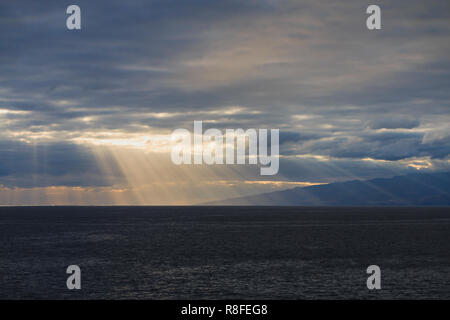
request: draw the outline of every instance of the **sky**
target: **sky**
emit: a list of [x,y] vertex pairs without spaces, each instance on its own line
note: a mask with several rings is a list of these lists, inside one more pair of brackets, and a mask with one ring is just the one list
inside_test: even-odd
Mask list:
[[[187,205],[302,186],[357,179],[393,176],[416,172],[450,171],[450,1],[293,1],[273,0],[233,1],[189,0],[137,1],[17,1],[1,0],[0,8],[0,205]],[[170,159],[171,133],[178,128],[192,129],[194,120],[202,120],[205,128],[278,128],[280,132],[280,169],[276,176],[261,176],[257,165],[173,165]],[[68,30],[66,9],[71,3],[81,7],[82,30]],[[371,3],[381,6],[381,30],[368,30],[366,9]]]

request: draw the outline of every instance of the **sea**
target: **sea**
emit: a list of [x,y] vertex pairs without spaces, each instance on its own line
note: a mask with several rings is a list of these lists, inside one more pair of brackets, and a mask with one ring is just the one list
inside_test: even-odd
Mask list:
[[[0,299],[279,299],[450,299],[450,208],[326,207],[180,207],[0,207]],[[80,266],[81,289],[69,290],[66,283],[69,276],[66,272],[69,265]],[[380,289],[369,290],[367,286],[367,268],[373,265],[380,267]]]

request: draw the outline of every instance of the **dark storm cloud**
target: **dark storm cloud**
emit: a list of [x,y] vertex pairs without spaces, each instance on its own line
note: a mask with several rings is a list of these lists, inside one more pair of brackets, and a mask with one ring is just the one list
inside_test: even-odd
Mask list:
[[[361,14],[362,4],[347,4],[337,7],[306,1],[298,5],[294,2],[176,1],[126,1],[121,2],[101,1],[79,1],[83,19],[82,30],[73,32],[65,29],[65,6],[59,1],[34,2],[30,1],[3,5],[4,24],[8,30],[2,32],[2,62],[1,83],[14,96],[26,101],[13,101],[14,106],[44,112],[54,112],[53,100],[74,100],[79,106],[107,108],[118,104],[126,111],[163,111],[193,109],[207,109],[236,104],[257,108],[284,107],[288,104],[327,105],[374,105],[428,98],[448,100],[448,64],[444,44],[426,50],[418,47],[423,39],[429,39],[423,45],[437,45],[440,38],[449,34],[437,35],[429,28],[417,29],[426,16],[428,24],[443,32],[448,31],[448,24],[442,25],[442,11],[433,16],[430,12],[441,10],[443,5],[436,2],[425,7],[429,15],[423,15],[423,7],[406,2],[403,8],[395,6],[391,12],[386,9],[386,31],[377,35],[368,32],[363,24],[365,15]],[[417,40],[405,39],[394,30],[407,28],[402,23],[408,19]],[[270,36],[283,37],[283,49],[265,53],[262,41],[281,47],[277,39]],[[244,61],[249,72],[241,74],[233,59],[235,54]],[[248,49],[248,55],[232,52],[236,46],[255,46]],[[306,12],[314,16],[317,23],[301,22]],[[258,30],[260,19],[269,19],[261,25],[267,29],[263,35]],[[299,17],[298,27],[286,25],[293,19]],[[406,45],[411,46],[411,52],[401,52]],[[378,68],[383,81],[371,68]],[[426,54],[418,64],[413,59]],[[388,72],[392,63],[398,72]],[[344,81],[331,81],[333,77],[342,77]],[[39,100],[39,108],[28,104]],[[239,36],[239,32],[248,33],[247,37]],[[345,22],[335,23],[339,17]]]
[[306,133],[302,133],[290,131],[281,131],[279,135],[279,141],[280,145],[291,142],[291,143],[295,143],[303,141],[313,140],[316,139],[321,138],[321,136],[316,134]]
[[103,174],[91,152],[85,148],[80,146],[60,143],[32,145],[20,142],[10,141],[0,141],[0,185],[8,187],[40,187],[60,185],[63,186],[101,186],[108,185],[105,179],[108,178]]
[[[74,146],[70,140],[90,130],[133,132],[142,131],[142,127],[169,131],[181,127],[191,128],[193,120],[213,120],[211,126],[219,128],[280,128],[283,155],[312,154],[357,160],[363,158],[395,161],[413,157],[447,158],[449,153],[450,67],[450,4],[445,1],[379,1],[382,11],[382,30],[372,32],[365,28],[365,9],[369,3],[350,1],[331,3],[327,1],[138,1],[76,1],[82,11],[82,31],[68,31],[65,26],[67,3],[59,1],[30,1],[4,1],[0,5],[0,110],[28,111],[24,113],[0,113],[0,128],[3,132],[0,169],[4,177],[39,172],[48,176],[75,175],[95,167],[87,149]],[[54,169],[33,166],[27,159],[32,148],[16,141],[25,132],[38,132],[52,131],[57,144],[37,147],[51,151]],[[226,110],[234,106],[242,109],[234,114],[227,114]],[[159,117],[153,113],[169,113],[168,117]],[[368,162],[361,162],[361,172]],[[395,132],[398,128],[409,132]]]
[[[280,159],[280,174],[293,180],[299,181],[326,182],[339,181],[357,179],[364,180],[382,176],[388,177],[391,176],[411,173],[417,171],[411,167],[406,167],[394,162],[379,163],[354,159],[338,159],[327,161],[320,161],[310,158],[301,158]],[[449,170],[447,166],[440,169]]]
[[417,119],[409,118],[406,116],[403,117],[397,116],[398,117],[380,118],[369,122],[369,127],[373,129],[391,129],[404,128],[411,129],[419,126],[421,124],[420,123]]
[[300,151],[304,154],[316,154],[338,158],[350,158],[359,159],[370,158],[380,160],[388,160],[393,161],[405,159],[413,157],[423,157],[430,156],[431,158],[442,159],[447,157],[450,153],[450,139],[447,137],[429,142],[424,142],[424,134],[419,132],[392,132],[370,133],[361,133],[355,132],[354,135],[334,137],[310,141],[304,144],[294,151],[286,154],[294,154]]

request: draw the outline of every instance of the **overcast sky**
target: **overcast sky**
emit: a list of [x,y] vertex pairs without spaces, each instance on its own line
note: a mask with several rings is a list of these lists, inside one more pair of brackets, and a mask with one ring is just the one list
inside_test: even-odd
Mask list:
[[[312,184],[450,169],[450,1],[286,1],[280,0],[222,1],[137,1],[28,1],[0,1],[0,204],[188,204]],[[280,173],[276,176],[262,177],[255,166],[178,167],[171,164],[167,139],[177,127],[192,130],[194,120],[203,120],[207,128],[279,128],[281,147]],[[366,27],[366,6],[376,3],[382,8],[382,30],[369,31]],[[82,30],[69,31],[66,27],[66,8],[70,3],[81,6]]]

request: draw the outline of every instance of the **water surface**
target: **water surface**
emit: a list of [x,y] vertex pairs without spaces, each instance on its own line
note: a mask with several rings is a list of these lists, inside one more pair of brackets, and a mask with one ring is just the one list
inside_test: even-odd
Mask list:
[[[347,298],[366,299],[427,299],[450,298],[450,208],[342,208],[236,207],[56,207],[14,208],[0,207],[0,299],[32,298],[121,299],[339,299]],[[82,290],[70,292],[66,287],[66,267],[73,264],[80,265],[82,272]],[[382,291],[369,291],[366,286],[366,268],[373,264],[380,265],[382,272]]]

